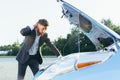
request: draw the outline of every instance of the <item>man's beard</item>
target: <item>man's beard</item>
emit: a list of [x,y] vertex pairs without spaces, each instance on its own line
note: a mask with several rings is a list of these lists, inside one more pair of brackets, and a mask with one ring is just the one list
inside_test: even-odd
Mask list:
[[44,35],[44,33],[40,33],[40,32],[37,28],[37,35],[39,36],[42,35],[40,36]]
[[40,34],[41,36],[41,34],[38,29],[36,29],[38,37]]

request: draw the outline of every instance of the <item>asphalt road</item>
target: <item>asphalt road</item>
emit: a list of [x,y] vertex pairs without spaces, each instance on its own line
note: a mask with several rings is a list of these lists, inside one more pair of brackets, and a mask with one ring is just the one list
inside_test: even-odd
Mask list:
[[[4,58],[2,59],[0,59],[0,80],[17,80],[17,72],[18,64],[17,66],[18,62],[13,58],[12,59],[6,58],[8,59]],[[56,60],[56,58],[44,58],[44,62],[41,66],[40,64],[40,68],[43,67],[44,67],[50,64]],[[26,75],[25,76],[25,80],[32,80],[33,79],[33,75],[29,67],[27,67]]]

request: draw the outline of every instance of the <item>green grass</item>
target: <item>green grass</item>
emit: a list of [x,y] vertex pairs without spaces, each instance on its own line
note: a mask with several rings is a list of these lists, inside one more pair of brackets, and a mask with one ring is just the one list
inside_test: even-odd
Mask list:
[[43,56],[43,58],[56,58],[56,56]]
[[[17,56],[0,56],[0,58],[15,58]],[[43,56],[43,58],[56,58],[56,56]]]
[[15,58],[17,56],[0,56],[0,58]]

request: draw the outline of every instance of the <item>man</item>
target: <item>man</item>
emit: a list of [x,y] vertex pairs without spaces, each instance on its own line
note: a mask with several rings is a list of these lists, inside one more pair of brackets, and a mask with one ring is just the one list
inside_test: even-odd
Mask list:
[[19,51],[16,58],[18,62],[18,75],[17,80],[23,80],[24,78],[27,66],[29,66],[33,73],[34,76],[38,71],[39,69],[39,64],[42,64],[43,61],[42,60],[41,51],[40,53],[41,49],[40,46],[41,48],[41,46],[44,42],[50,47],[53,52],[57,57],[61,57],[61,54],[60,53],[54,45],[52,44],[47,36],[47,33],[45,33],[46,30],[48,25],[48,21],[45,19],[41,19],[33,26],[28,26],[22,29],[20,32],[24,37],[25,35],[25,39],[20,50]]

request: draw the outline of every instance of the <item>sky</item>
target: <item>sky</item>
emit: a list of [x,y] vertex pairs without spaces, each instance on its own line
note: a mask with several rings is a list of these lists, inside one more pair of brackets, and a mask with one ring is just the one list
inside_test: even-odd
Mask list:
[[[70,33],[71,26],[67,20],[63,18],[61,18],[62,14],[61,6],[57,2],[56,0],[0,0],[0,37],[1,37],[0,41],[0,45],[6,45],[11,44],[17,41],[22,42],[24,38],[20,33],[21,28],[28,26],[26,25],[31,25],[35,24],[38,20],[44,18],[48,20],[50,25],[48,28],[47,33],[49,34],[49,38],[53,41],[59,37],[66,37],[67,34]],[[96,20],[100,22],[102,18],[107,19],[111,19],[114,24],[119,25],[120,25],[120,18],[119,14],[120,14],[119,8],[120,6],[118,0],[64,0],[66,1],[73,5],[84,12],[89,15]]]

